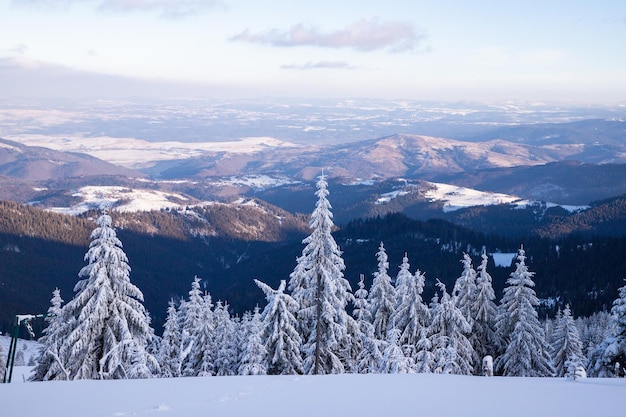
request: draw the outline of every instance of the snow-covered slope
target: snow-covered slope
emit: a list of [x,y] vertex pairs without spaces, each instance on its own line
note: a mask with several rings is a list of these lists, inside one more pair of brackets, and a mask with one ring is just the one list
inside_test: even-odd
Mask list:
[[623,414],[623,395],[626,390],[626,379],[588,379],[576,381],[552,378],[516,378],[418,374],[350,375],[345,374],[320,376],[249,376],[101,381],[16,383],[0,385],[2,416],[45,417],[145,416],[190,417],[202,416],[309,417],[349,415],[364,417],[401,416],[459,416],[474,417],[505,416],[509,417],[600,416],[618,416]]

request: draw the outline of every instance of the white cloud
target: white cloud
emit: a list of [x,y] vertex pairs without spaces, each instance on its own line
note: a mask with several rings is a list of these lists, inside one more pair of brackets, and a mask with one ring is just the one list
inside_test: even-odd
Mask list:
[[206,12],[223,6],[222,2],[218,0],[13,0],[11,5],[22,7],[30,7],[41,8],[47,10],[63,10],[68,8],[74,3],[91,3],[97,10],[112,12],[156,12],[161,18],[182,18]]
[[282,69],[311,70],[314,69],[353,69],[356,68],[343,61],[325,61],[313,62],[309,61],[304,64],[290,64],[281,66]]
[[403,52],[418,51],[421,42],[426,38],[425,33],[410,22],[404,21],[381,21],[376,18],[359,20],[342,29],[326,32],[317,27],[304,23],[295,24],[287,31],[274,29],[260,33],[253,33],[248,29],[230,38],[231,41],[238,41],[265,44],[278,47],[313,46],[331,48],[349,48],[364,52],[383,49],[393,52]]

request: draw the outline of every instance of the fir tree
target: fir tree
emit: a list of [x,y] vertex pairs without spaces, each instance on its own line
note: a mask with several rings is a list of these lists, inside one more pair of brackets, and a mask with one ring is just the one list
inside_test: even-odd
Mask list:
[[395,289],[391,282],[391,278],[388,274],[388,270],[389,266],[388,259],[383,243],[381,241],[377,254],[378,264],[378,268],[374,275],[372,286],[370,290],[368,298],[374,329],[374,336],[381,340],[385,340],[387,336],[387,331],[390,326],[390,321],[395,309]]
[[476,286],[476,271],[473,269],[471,257],[465,253],[461,262],[463,265],[463,271],[456,281],[452,293],[452,297],[454,297],[456,305],[464,315],[469,323],[471,324],[473,320],[472,315],[472,309],[475,303],[477,287]]
[[182,332],[181,337],[181,352],[180,356],[182,376],[197,376],[200,372],[200,367],[203,362],[204,348],[201,338],[205,333],[203,331],[208,324],[212,323],[212,319],[207,320],[207,312],[200,288],[201,279],[196,276],[192,282],[188,300],[181,303],[180,310],[180,316]]
[[75,285],[76,296],[64,306],[62,316],[73,317],[72,326],[60,349],[60,354],[71,379],[93,379],[146,378],[158,373],[159,368],[156,359],[145,350],[153,335],[148,315],[142,303],[144,294],[130,282],[130,269],[127,258],[112,226],[111,216],[104,214],[97,221],[98,226],[91,234],[92,241],[84,259],[89,263],[78,273],[83,279]]
[[39,342],[42,346],[38,357],[36,366],[33,370],[30,380],[36,381],[55,380],[65,380],[69,379],[68,371],[65,368],[60,356],[60,347],[66,335],[63,333],[68,330],[64,325],[66,318],[62,317],[62,299],[58,288],[53,291],[53,296],[45,319],[47,326],[44,330]]
[[566,376],[570,364],[575,367],[583,365],[583,360],[582,345],[577,327],[571,313],[569,305],[566,305],[557,322],[554,331],[554,335],[552,343],[552,356],[555,372],[555,376],[560,377]]
[[166,319],[158,356],[161,369],[161,377],[177,377],[181,376],[181,340],[182,330],[180,326],[181,323],[178,312],[173,300],[169,301]]
[[497,306],[494,301],[495,295],[492,285],[492,279],[487,270],[488,257],[484,252],[482,255],[482,262],[478,268],[476,282],[476,295],[474,303],[471,309],[473,321],[472,324],[472,332],[470,340],[475,353],[474,360],[474,366],[475,374],[481,374],[482,360],[487,355],[495,356],[499,343],[495,331],[495,322],[497,315]]
[[343,373],[345,369],[346,350],[352,343],[348,329],[356,327],[345,309],[348,303],[352,301],[350,285],[343,275],[344,265],[340,250],[331,234],[334,226],[332,219],[331,206],[327,199],[328,191],[325,176],[321,175],[317,183],[317,203],[311,217],[310,226],[313,233],[302,241],[306,245],[290,278],[290,287],[294,297],[299,303],[298,319],[304,324],[302,336],[304,343],[302,350],[305,359],[304,363],[305,373],[321,374],[332,373]]
[[[591,376],[606,377],[615,376],[623,376],[623,370],[626,365],[626,285],[619,289],[619,296],[613,303],[611,310],[611,316],[609,326],[610,331],[606,338],[593,350],[590,356],[588,369]],[[616,375],[616,371],[621,374]]]
[[429,325],[430,319],[430,313],[427,306],[423,303],[422,296],[425,278],[424,274],[417,270],[415,274],[411,274],[407,256],[405,255],[396,279],[396,305],[391,319],[396,328],[400,330],[400,334],[398,342],[407,356],[415,360],[417,353],[417,343],[420,336],[421,329]]
[[298,308],[297,302],[289,295],[284,292],[286,283],[283,279],[276,291],[261,281],[255,280],[255,282],[264,293],[268,303],[261,314],[262,326],[261,337],[267,352],[267,366],[269,374],[302,374],[303,366],[300,349],[302,341],[297,331],[297,321],[295,314]]
[[215,308],[215,333],[219,335],[217,339],[217,353],[215,359],[215,375],[221,376],[236,375],[238,371],[236,343],[236,326],[229,313],[227,304],[217,301]]
[[448,294],[443,283],[437,282],[442,294],[441,299],[435,306],[432,322],[429,329],[431,347],[433,354],[433,373],[446,373],[470,375],[472,371],[473,350],[468,338],[471,329],[471,325],[457,306],[454,298]]
[[516,269],[510,276],[505,289],[496,323],[496,329],[500,336],[506,343],[506,348],[503,354],[496,359],[494,365],[499,372],[506,376],[535,377],[553,376],[554,371],[551,364],[550,348],[545,339],[544,331],[538,319],[538,315],[535,308],[539,303],[533,288],[535,284],[532,279],[534,273],[529,271],[525,263],[526,258],[524,249],[520,247],[517,258]]
[[410,356],[406,356],[399,344],[401,333],[399,329],[393,327],[388,331],[388,336],[383,353],[383,355],[379,371],[381,373],[414,373],[414,362]]
[[253,313],[248,315],[244,320],[242,324],[245,343],[243,344],[240,364],[238,371],[238,375],[263,375],[267,374],[267,351],[263,342],[262,335],[262,322],[258,307],[256,307]]

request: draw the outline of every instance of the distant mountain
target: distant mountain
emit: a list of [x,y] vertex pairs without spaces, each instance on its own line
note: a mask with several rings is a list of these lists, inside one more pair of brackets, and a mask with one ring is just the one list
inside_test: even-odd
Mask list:
[[600,200],[626,193],[626,164],[601,164],[583,163],[579,161],[564,161],[540,165],[471,170],[461,173],[438,175],[435,180],[442,182],[487,191],[505,193],[519,196],[523,198],[547,201],[564,204],[587,204],[593,201]]
[[89,176],[118,175],[141,177],[146,175],[133,170],[117,166],[86,154],[56,151],[48,148],[28,146],[12,141],[0,139],[0,176],[4,176],[27,181],[40,181],[70,177]]
[[626,155],[620,147],[608,148],[604,146],[582,143],[548,144],[529,144],[498,139],[480,142],[472,142],[426,136],[404,134],[332,146],[315,146],[279,148],[250,155],[235,155],[222,153],[208,154],[198,158],[158,163],[147,171],[152,175],[164,179],[190,178],[201,179],[231,175],[250,175],[255,174],[282,175],[301,180],[311,180],[323,170],[331,177],[350,179],[382,179],[404,176],[432,179],[444,175],[457,174],[480,169],[539,165],[569,159],[578,159],[583,162],[611,161],[626,163]]

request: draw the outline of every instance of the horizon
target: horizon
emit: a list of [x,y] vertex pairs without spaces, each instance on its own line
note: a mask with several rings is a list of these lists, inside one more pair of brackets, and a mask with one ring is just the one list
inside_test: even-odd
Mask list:
[[140,98],[193,97],[221,100],[277,97],[322,99],[363,98],[394,100],[494,102],[511,101],[568,102],[605,105],[623,103],[626,95],[626,57],[620,53],[626,33],[626,3],[610,0],[595,3],[556,1],[548,3],[534,1],[504,6],[494,1],[469,4],[453,0],[437,3],[394,0],[381,4],[348,1],[337,4],[324,1],[290,7],[288,2],[252,2],[244,0],[131,1],[127,0],[0,0],[0,89],[2,97],[51,98]]

